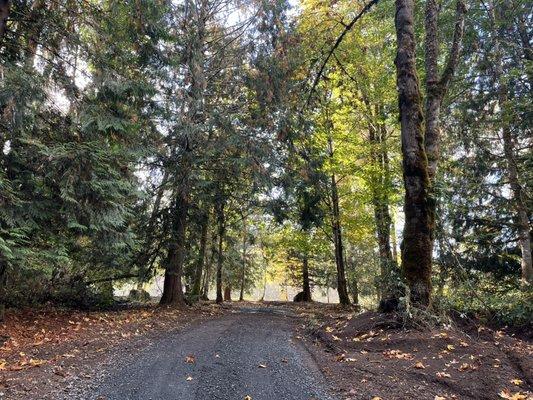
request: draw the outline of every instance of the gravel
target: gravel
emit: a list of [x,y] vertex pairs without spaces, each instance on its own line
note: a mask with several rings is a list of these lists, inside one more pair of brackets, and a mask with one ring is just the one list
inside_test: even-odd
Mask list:
[[333,400],[325,380],[314,360],[301,342],[293,336],[293,318],[289,315],[283,315],[259,309],[250,309],[196,324],[182,331],[169,333],[142,349],[131,349],[119,367],[110,366],[106,376],[91,393],[84,395],[83,399],[92,400],[234,400],[244,399],[261,400]]

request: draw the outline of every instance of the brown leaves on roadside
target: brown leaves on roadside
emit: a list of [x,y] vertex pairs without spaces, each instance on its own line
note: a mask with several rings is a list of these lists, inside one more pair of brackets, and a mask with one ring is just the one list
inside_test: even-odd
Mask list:
[[388,350],[382,353],[387,358],[391,359],[393,358],[409,360],[413,359],[415,357],[410,353],[405,353],[399,350]]
[[465,371],[472,371],[477,370],[477,366],[473,365],[474,364],[462,363],[458,368],[458,370],[462,372]]
[[195,356],[193,355],[187,355],[185,358],[185,362],[191,364],[195,363]]
[[504,389],[499,393],[499,397],[504,399],[511,400],[526,400],[527,396],[526,395],[519,392],[513,393],[509,390],[508,389]]
[[419,369],[424,369],[427,367],[421,362],[416,362],[418,363],[414,364],[414,368]]
[[25,353],[20,353],[21,358],[16,364],[8,365],[5,359],[0,360],[0,370],[13,371],[20,371],[26,369],[35,367],[39,367],[49,362],[46,360],[30,358],[29,361],[26,357]]

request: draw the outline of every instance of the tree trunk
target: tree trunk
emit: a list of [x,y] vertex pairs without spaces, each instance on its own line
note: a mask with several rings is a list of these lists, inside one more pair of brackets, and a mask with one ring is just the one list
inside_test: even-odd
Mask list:
[[308,256],[306,255],[305,254],[303,259],[302,266],[302,285],[303,283],[302,290],[304,295],[303,297],[303,301],[307,302],[311,302],[312,301],[312,297],[310,285],[309,270],[308,260]]
[[331,196],[333,212],[332,219],[332,226],[334,241],[334,248],[337,271],[337,288],[339,296],[339,302],[344,305],[350,304],[347,288],[347,285],[345,273],[345,265],[342,236],[342,230],[340,222],[339,201],[338,196],[336,179],[334,173],[331,176]]
[[0,45],[2,44],[5,33],[7,29],[7,21],[9,17],[10,10],[11,4],[11,0],[0,0]]
[[47,2],[43,0],[36,0],[32,6],[28,18],[30,28],[27,34],[27,40],[25,52],[25,61],[24,61],[26,68],[33,68],[40,36],[44,26],[44,20],[43,16],[46,14]]
[[217,264],[216,287],[216,303],[223,303],[222,287],[222,283],[223,245],[225,230],[224,203],[218,203],[217,206],[218,232],[218,249],[217,256],[218,254]]
[[391,226],[391,236],[392,256],[395,264],[398,265],[399,261],[398,262],[397,245],[397,240],[395,222],[394,220],[391,220],[392,225]]
[[246,221],[244,217],[243,219],[243,251],[242,258],[241,275],[240,290],[239,301],[243,301],[244,299],[245,282],[246,266],[246,254],[247,238]]
[[215,233],[211,239],[211,253],[207,264],[205,273],[204,278],[202,292],[202,299],[208,300],[209,288],[210,284],[212,267],[214,263],[217,247],[217,238]]
[[178,305],[184,305],[185,303],[182,285],[182,271],[185,254],[185,236],[188,206],[188,200],[182,188],[181,193],[178,193],[175,206],[175,213],[172,225],[172,236],[174,240],[169,247],[166,265],[163,293],[160,302],[163,305],[173,304]]
[[260,301],[264,301],[266,295],[267,277],[267,267],[265,266],[263,277],[263,289],[262,296],[260,299]]
[[231,294],[232,288],[231,290],[231,285],[224,287],[224,301],[228,301],[230,302],[232,301]]
[[[509,180],[513,195],[513,203],[516,213],[515,217],[517,224],[519,244],[521,251],[521,273],[523,284],[533,284],[533,271],[531,247],[531,229],[529,220],[528,211],[519,179],[518,170],[515,159],[515,149],[510,127],[508,123],[504,122],[502,133],[504,148],[504,153],[507,165]],[[505,113],[507,98],[507,85],[500,82],[499,97],[500,106]]]
[[199,248],[198,257],[196,265],[195,273],[192,292],[192,296],[200,296],[201,292],[202,274],[204,267],[206,253],[207,239],[209,219],[209,213],[207,213],[202,217],[201,226],[201,234]]
[[428,162],[424,146],[422,103],[418,74],[416,68],[416,59],[414,25],[414,0],[396,0],[396,11],[395,22],[397,38],[397,53],[395,61],[397,72],[397,84],[399,95],[399,101],[405,195],[404,207],[405,219],[402,248],[402,267],[409,286],[411,302],[416,306],[425,307],[429,306],[431,297],[431,269],[432,241],[431,236],[432,228],[431,207],[429,203],[429,185]]
[[[369,124],[369,140],[371,144],[371,156],[372,162],[375,168],[375,172],[372,181],[372,200],[374,208],[374,215],[377,241],[379,254],[380,274],[380,310],[384,310],[384,303],[389,304],[396,301],[399,297],[401,293],[398,293],[395,273],[396,265],[391,251],[390,236],[391,226],[392,220],[389,211],[389,200],[388,191],[390,187],[390,175],[387,150],[385,140],[385,132],[382,127],[378,123],[379,129],[373,124]],[[376,116],[379,116],[379,108],[376,106]]]
[[[509,108],[508,93],[509,89],[503,73],[503,55],[501,49],[500,34],[494,29],[494,43],[493,50],[496,57],[494,65],[494,78],[495,82],[498,86],[498,100],[501,117],[503,146],[509,180],[512,192],[512,199],[514,208],[516,212],[515,218],[517,225],[519,241],[519,245],[521,250],[521,276],[524,284],[533,284],[533,271],[531,247],[531,229],[529,219],[529,213],[520,181],[515,156],[516,151],[515,146],[515,140],[512,135],[512,130],[509,123],[509,119],[505,114],[510,112]],[[492,11],[491,17],[493,21],[493,26],[500,26],[503,18],[499,18],[499,15]],[[496,6],[492,5],[492,9]]]
[[[425,148],[428,161],[428,173],[431,184],[435,180],[439,157],[440,129],[440,117],[441,105],[458,63],[464,31],[464,22],[466,7],[463,0],[456,0],[455,26],[452,44],[442,76],[439,79],[438,64],[440,43],[438,39],[438,18],[441,4],[436,0],[427,0],[425,12],[425,29],[426,33],[425,40],[426,91],[425,118]],[[435,202],[432,202],[432,215],[435,211]]]
[[[340,217],[339,199],[336,178],[334,172],[331,175],[331,222],[334,246],[334,251],[337,274],[337,287],[340,304],[345,305],[350,304],[347,287],[347,284],[345,272],[345,264]],[[328,151],[330,159],[333,159],[334,155],[333,141],[331,135],[328,138]]]
[[351,287],[352,295],[352,301],[354,305],[358,305],[358,300],[359,300],[358,296],[359,296],[358,284],[357,279],[353,279],[352,284],[352,289]]

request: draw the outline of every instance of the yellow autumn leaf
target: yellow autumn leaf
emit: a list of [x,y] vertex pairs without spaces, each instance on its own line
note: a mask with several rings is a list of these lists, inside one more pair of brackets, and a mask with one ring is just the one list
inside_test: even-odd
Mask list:
[[506,399],[509,400],[526,400],[526,395],[523,394],[519,392],[513,393],[512,393],[507,389],[503,389],[499,394],[500,398]]
[[518,379],[513,379],[509,382],[513,383],[513,384],[518,386],[522,384],[523,382],[522,380]]
[[30,359],[29,364],[30,365],[35,367],[40,366],[46,363],[47,362],[46,360],[36,359]]

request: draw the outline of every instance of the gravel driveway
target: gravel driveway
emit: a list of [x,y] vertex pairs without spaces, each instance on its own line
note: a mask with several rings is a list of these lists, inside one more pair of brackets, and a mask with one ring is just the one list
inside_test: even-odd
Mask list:
[[263,309],[244,309],[238,313],[207,321],[179,332],[172,333],[130,357],[127,363],[109,374],[90,399],[125,400],[240,400],[250,398],[254,400],[333,400],[327,389],[327,385],[313,359],[302,344],[293,335],[293,318]]

